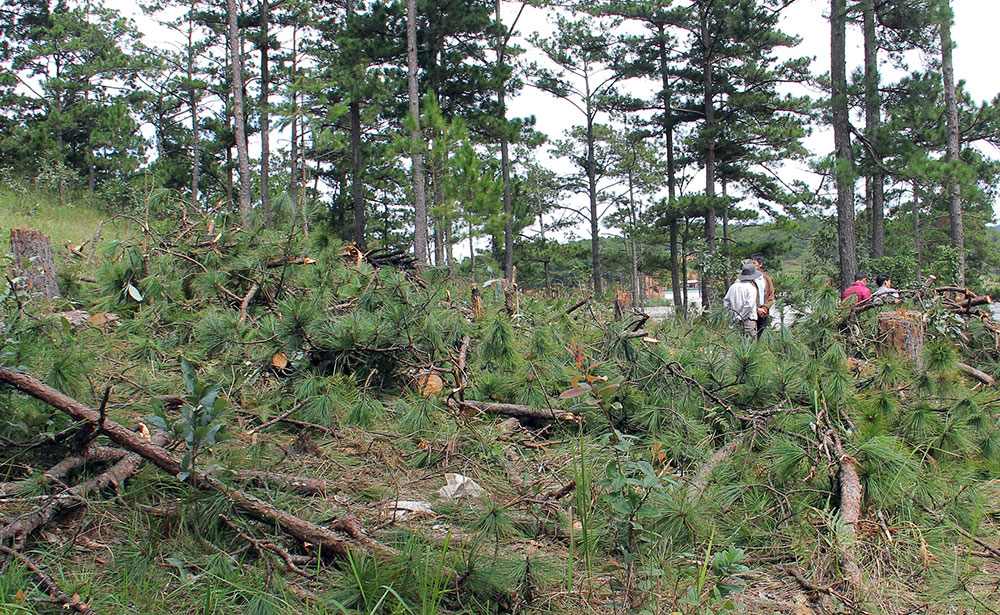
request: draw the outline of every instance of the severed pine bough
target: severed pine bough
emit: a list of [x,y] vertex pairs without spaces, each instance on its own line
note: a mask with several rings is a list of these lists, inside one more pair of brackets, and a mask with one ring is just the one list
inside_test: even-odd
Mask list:
[[[182,472],[181,460],[172,452],[162,447],[166,439],[161,436],[147,437],[103,416],[99,412],[60,392],[31,376],[0,367],[0,381],[44,402],[76,419],[98,427],[98,431],[129,452],[111,470],[53,499],[49,503],[20,519],[15,520],[0,532],[0,540],[12,539],[14,548],[0,549],[5,555],[24,561],[44,589],[67,607],[82,613],[91,611],[85,603],[59,592],[48,575],[18,552],[29,534],[67,508],[73,506],[88,492],[120,481],[135,471],[145,459],[174,477]],[[337,516],[327,528],[305,520],[232,486],[209,474],[196,471],[190,473],[185,481],[197,489],[219,493],[250,518],[280,529],[288,535],[328,556],[345,557],[350,549],[360,549],[380,558],[393,559],[398,552],[368,537],[352,515]],[[243,479],[267,482],[288,482],[295,490],[311,492],[323,491],[329,487],[328,481],[291,480],[283,475],[267,473],[251,473]]]

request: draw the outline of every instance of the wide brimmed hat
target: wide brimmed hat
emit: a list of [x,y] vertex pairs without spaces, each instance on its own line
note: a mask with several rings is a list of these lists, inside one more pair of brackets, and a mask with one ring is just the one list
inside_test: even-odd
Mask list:
[[738,277],[739,280],[744,281],[749,281],[754,280],[761,277],[761,272],[757,270],[756,266],[752,264],[744,264],[741,272]]

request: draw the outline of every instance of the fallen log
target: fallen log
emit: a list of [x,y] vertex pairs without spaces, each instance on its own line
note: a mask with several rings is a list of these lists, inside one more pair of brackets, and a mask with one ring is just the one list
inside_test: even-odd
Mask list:
[[52,577],[30,558],[23,554],[0,544],[0,553],[18,561],[31,572],[43,591],[67,610],[72,610],[79,613],[94,613],[93,609],[85,602],[81,601],[77,595],[70,596],[61,590]]
[[[358,529],[356,522],[333,523],[331,530],[302,519],[252,495],[230,486],[214,476],[195,471],[184,481],[196,488],[221,494],[248,516],[267,525],[275,526],[303,543],[307,543],[327,555],[346,556],[350,547],[358,547],[380,557],[393,558],[397,555],[396,551],[371,539]],[[28,375],[0,367],[0,380],[29,395],[47,403],[76,419],[96,423],[101,420],[98,412]],[[105,418],[101,431],[119,445],[142,456],[170,475],[177,476],[182,470],[180,459],[171,452],[158,446],[114,421]],[[342,528],[349,528],[352,533],[345,533]]]
[[[133,453],[124,456],[110,469],[95,477],[53,496],[43,505],[16,519],[0,531],[0,543],[10,539],[15,549],[22,549],[30,535],[64,513],[85,504],[85,498],[92,492],[99,491],[113,485],[118,486],[138,470],[144,461],[140,455]],[[168,439],[162,432],[153,436],[150,442],[155,446],[162,446]]]
[[585,420],[583,416],[562,410],[554,409],[536,409],[529,406],[503,403],[472,401],[465,401],[455,400],[459,406],[482,412],[521,419],[540,420],[559,420],[576,423],[583,423]]
[[839,466],[840,498],[840,516],[844,526],[847,540],[838,542],[843,571],[846,578],[856,593],[860,592],[862,579],[861,570],[850,547],[856,536],[856,526],[861,516],[862,486],[855,460],[845,452],[840,438],[835,429],[829,429],[828,434],[833,444],[834,450]]

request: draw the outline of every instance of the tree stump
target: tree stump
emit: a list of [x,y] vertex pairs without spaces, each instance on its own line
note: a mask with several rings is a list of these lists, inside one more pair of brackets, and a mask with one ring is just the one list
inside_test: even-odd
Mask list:
[[34,229],[11,229],[10,244],[14,262],[13,267],[14,273],[20,280],[21,286],[31,292],[39,292],[51,299],[59,296],[50,238]]
[[925,338],[925,331],[922,312],[911,310],[898,310],[879,313],[878,326],[882,342],[879,346],[886,352],[895,352],[907,359],[914,362],[919,362]]

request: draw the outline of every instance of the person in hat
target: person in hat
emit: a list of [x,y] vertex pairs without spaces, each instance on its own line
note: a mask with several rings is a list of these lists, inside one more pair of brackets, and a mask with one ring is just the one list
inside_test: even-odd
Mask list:
[[866,273],[860,271],[855,274],[855,279],[854,284],[844,291],[842,295],[842,301],[846,301],[850,296],[855,296],[858,302],[869,299],[872,295],[871,290],[867,287],[868,277]]
[[756,281],[763,276],[753,263],[745,263],[742,268],[737,280],[730,286],[723,300],[723,307],[734,314],[734,322],[740,326],[743,333],[749,337],[756,339],[757,330],[758,308],[760,304],[760,295]]

